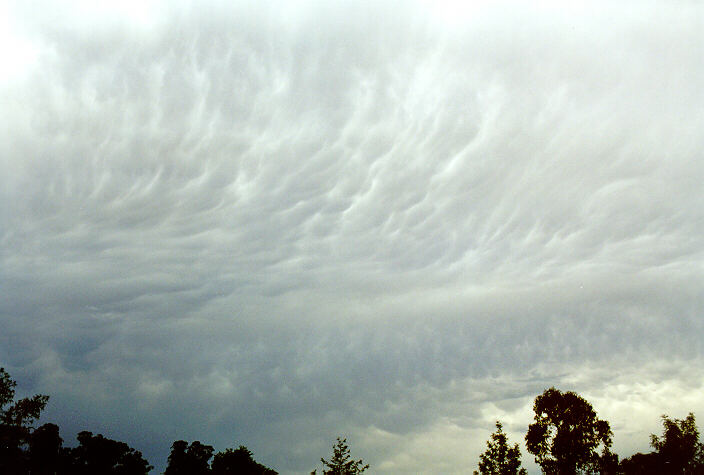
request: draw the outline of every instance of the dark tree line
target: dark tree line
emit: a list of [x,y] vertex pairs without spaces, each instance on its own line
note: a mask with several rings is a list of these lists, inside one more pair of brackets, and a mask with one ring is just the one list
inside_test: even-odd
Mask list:
[[[613,433],[608,422],[598,418],[590,403],[574,392],[563,392],[551,387],[535,398],[533,408],[535,417],[525,436],[526,448],[545,474],[558,475],[595,474],[626,475],[673,474],[704,475],[704,446],[700,441],[694,413],[681,420],[662,415],[663,432],[661,436],[651,435],[650,444],[653,450],[648,453],[638,453],[621,460],[611,450]],[[86,431],[79,432],[76,447],[64,447],[57,425],[48,423],[36,428],[32,426],[48,403],[48,396],[41,395],[15,400],[16,382],[0,367],[0,475],[144,475],[154,469],[140,452],[119,441]],[[215,453],[214,448],[197,441],[189,443],[179,439],[173,443],[164,475],[276,475],[276,471],[255,461],[252,452],[244,446]],[[519,444],[510,445],[501,423],[497,421],[495,431],[487,442],[487,449],[480,457],[476,474],[489,475],[523,475],[527,472],[521,466]],[[337,438],[331,459],[321,458],[323,475],[355,475],[365,472],[370,466],[363,461],[352,458],[346,438]]]
[[[65,448],[57,425],[48,423],[36,428],[32,426],[48,402],[48,396],[37,395],[15,401],[15,391],[16,383],[4,369],[0,367],[0,475],[145,475],[153,469],[141,453],[125,444],[84,430],[77,435],[78,446]],[[193,475],[205,474],[214,475],[274,475],[278,473],[254,461],[251,452],[244,446],[234,449],[228,449],[213,456],[214,447],[195,442],[177,441],[173,444],[166,475],[184,474]]]
[[64,447],[58,425],[47,423],[35,429],[31,426],[48,403],[48,396],[39,395],[14,401],[16,383],[3,368],[0,368],[0,473],[10,475],[87,475],[102,474],[113,475],[140,475],[148,473],[153,467],[143,458],[142,454],[124,443],[109,439],[100,434],[94,435],[86,430],[77,435],[78,445],[72,448]]

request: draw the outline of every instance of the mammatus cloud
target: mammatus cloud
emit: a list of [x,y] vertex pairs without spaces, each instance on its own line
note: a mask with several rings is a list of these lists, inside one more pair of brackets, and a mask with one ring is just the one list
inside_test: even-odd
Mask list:
[[661,413],[701,412],[702,306],[704,166],[700,159],[702,122],[701,7],[683,4],[566,8],[490,7],[461,11],[448,22],[447,7],[310,3],[295,5],[160,5],[104,11],[80,6],[79,14],[51,5],[11,6],[12,40],[35,55],[2,83],[3,125],[0,129],[0,324],[0,359],[27,390],[52,394],[48,415],[62,425],[65,440],[84,428],[132,442],[160,469],[173,439],[199,439],[221,448],[245,444],[265,463],[285,473],[308,473],[338,434],[349,434],[353,449],[380,473],[464,473],[473,467],[496,418],[504,420],[512,440],[520,442],[529,423],[532,399],[551,384],[581,392],[614,427],[616,450],[626,455],[645,448]]

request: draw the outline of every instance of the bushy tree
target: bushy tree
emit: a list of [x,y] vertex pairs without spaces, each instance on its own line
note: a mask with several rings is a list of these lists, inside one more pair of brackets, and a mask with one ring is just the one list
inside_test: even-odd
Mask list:
[[169,456],[165,475],[201,475],[208,474],[210,470],[209,462],[213,454],[214,448],[211,446],[202,444],[198,441],[193,442],[189,445],[187,441],[179,440],[172,443],[172,450]]
[[645,475],[656,474],[660,475],[679,474],[691,475],[704,473],[704,447],[699,441],[699,434],[694,415],[690,413],[685,419],[672,419],[666,415],[662,415],[663,429],[663,436],[651,435],[651,445],[655,451],[646,454],[637,453],[621,461],[619,470],[625,475]]
[[222,452],[215,454],[211,465],[212,475],[276,475],[277,472],[255,461],[252,452],[244,446],[241,446],[234,450],[229,448]]
[[637,453],[629,457],[622,460],[619,465],[619,473],[625,475],[662,475],[666,474],[665,468],[661,463],[659,455],[654,452],[645,454],[643,453]]
[[685,419],[671,419],[666,415],[662,415],[663,429],[663,435],[659,437],[653,434],[651,436],[651,445],[658,455],[661,464],[671,473],[694,474],[704,473],[704,448],[699,441],[699,433],[693,413],[689,413]]
[[140,452],[130,447],[126,443],[106,438],[102,434],[94,435],[88,431],[82,431],[77,436],[78,446],[69,450],[70,464],[70,473],[77,475],[91,475],[95,474],[116,475],[146,475],[153,467],[145,460]]
[[69,465],[68,451],[62,447],[62,439],[59,433],[59,428],[56,424],[48,423],[39,427],[32,432],[29,438],[29,472],[33,475],[53,475],[56,473],[69,473]]
[[502,425],[499,421],[496,421],[496,432],[492,433],[488,442],[487,440],[487,449],[484,453],[480,455],[479,468],[479,472],[473,472],[483,475],[524,475],[527,473],[525,469],[521,468],[521,455],[518,443],[512,447],[508,445],[507,435],[503,432]]
[[21,473],[27,469],[27,462],[24,450],[29,442],[29,438],[32,429],[31,424],[38,418],[48,402],[49,397],[45,395],[36,395],[30,398],[24,398],[14,402],[16,383],[4,369],[0,367],[0,473]]
[[598,452],[599,446],[603,447],[604,458],[612,459],[614,455],[608,450],[612,443],[609,423],[598,418],[590,403],[573,392],[561,392],[553,387],[545,391],[534,400],[534,423],[530,425],[526,437],[527,448],[546,474],[574,475],[579,471],[599,471],[602,459]]
[[356,460],[351,458],[350,450],[346,439],[338,437],[336,442],[333,446],[333,455],[329,461],[321,458],[323,465],[323,475],[354,475],[362,473],[369,468],[368,464],[365,465],[362,459]]

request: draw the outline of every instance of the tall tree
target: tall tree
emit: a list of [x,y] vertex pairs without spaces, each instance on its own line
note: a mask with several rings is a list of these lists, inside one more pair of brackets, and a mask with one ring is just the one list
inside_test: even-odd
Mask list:
[[534,423],[530,425],[526,437],[527,450],[535,456],[536,463],[540,465],[544,472],[549,474],[572,475],[576,474],[577,470],[598,471],[602,459],[597,450],[601,445],[604,451],[604,457],[613,458],[613,454],[608,450],[612,443],[612,433],[608,422],[598,418],[590,403],[573,392],[562,392],[552,387],[537,397],[534,402]]
[[704,472],[704,447],[699,441],[699,433],[693,413],[689,413],[685,419],[671,419],[666,415],[662,415],[663,433],[661,437],[651,434],[651,445],[655,450],[662,466],[666,467],[668,473],[689,474],[699,474]]
[[26,454],[23,450],[29,442],[29,437],[32,429],[31,424],[38,418],[48,402],[49,397],[45,395],[36,395],[30,398],[24,398],[14,402],[16,383],[4,369],[0,367],[0,473],[20,473],[27,468]]
[[252,452],[244,446],[241,446],[234,450],[229,448],[222,452],[215,454],[211,465],[212,475],[276,475],[277,472],[255,461]]
[[362,473],[369,468],[368,464],[365,465],[362,459],[356,460],[352,459],[346,438],[342,438],[338,437],[336,442],[333,446],[333,455],[329,461],[322,458],[320,459],[324,466],[323,471],[323,475],[354,475]]
[[479,472],[474,472],[475,474],[488,475],[524,475],[527,473],[525,469],[521,468],[521,455],[518,443],[512,447],[508,445],[507,435],[503,432],[502,425],[499,421],[496,421],[496,432],[492,433],[488,442],[487,440],[487,449],[484,453],[480,455],[480,460],[478,464]]

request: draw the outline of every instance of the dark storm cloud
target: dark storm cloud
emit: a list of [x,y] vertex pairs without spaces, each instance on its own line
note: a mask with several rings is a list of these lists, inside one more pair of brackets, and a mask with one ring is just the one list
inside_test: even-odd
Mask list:
[[345,433],[379,472],[460,472],[475,461],[496,417],[519,439],[530,418],[530,400],[547,386],[562,384],[589,394],[630,436],[615,441],[627,450],[640,450],[655,427],[629,425],[618,402],[628,395],[643,418],[704,408],[701,400],[685,396],[700,387],[701,336],[704,170],[700,159],[702,139],[701,9],[695,6],[585,7],[585,11],[479,8],[456,12],[451,23],[441,9],[351,3],[225,6],[207,3],[109,11],[13,6],[15,25],[37,55],[32,67],[2,84],[3,126],[0,130],[0,289],[0,359],[19,381],[53,396],[48,412],[67,430],[102,430],[142,445],[151,462],[160,467],[173,439],[198,439],[224,447],[244,443],[281,472],[309,472],[337,434]]

